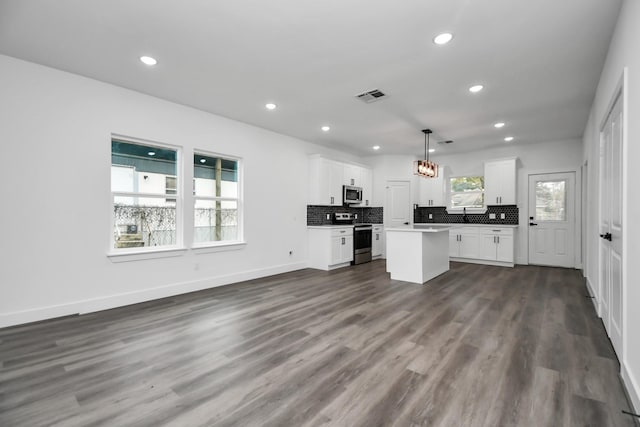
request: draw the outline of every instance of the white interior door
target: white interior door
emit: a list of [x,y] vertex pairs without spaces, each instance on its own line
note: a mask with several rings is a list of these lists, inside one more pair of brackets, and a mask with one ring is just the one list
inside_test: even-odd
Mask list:
[[529,264],[565,267],[571,268],[575,266],[574,248],[575,244],[575,203],[574,199],[575,173],[558,173],[534,175],[529,175]]
[[410,192],[410,181],[388,181],[386,188],[386,200],[384,212],[385,222],[385,226],[400,226],[412,223],[411,217],[412,211]]
[[622,355],[622,316],[623,312],[622,297],[622,232],[623,228],[622,219],[622,124],[623,118],[620,97],[615,103],[607,120],[602,130],[601,141],[600,210],[600,260],[601,282],[600,291],[601,309],[600,313],[614,348],[618,355]]

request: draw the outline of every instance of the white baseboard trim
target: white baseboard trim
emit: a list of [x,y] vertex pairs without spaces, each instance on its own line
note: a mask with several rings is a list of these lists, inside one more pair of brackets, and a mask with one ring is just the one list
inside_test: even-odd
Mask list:
[[182,294],[216,287],[307,268],[307,262],[286,264],[225,275],[205,278],[192,281],[176,283],[148,289],[73,302],[63,304],[7,313],[0,313],[0,328],[24,324],[58,317],[95,312]]
[[640,413],[640,384],[637,379],[633,376],[632,372],[628,369],[626,363],[623,362],[621,365],[621,375],[623,383],[632,405],[633,405],[632,412],[636,413]]
[[499,266],[506,267],[514,267],[514,263],[496,261],[476,259],[467,258],[449,257],[450,261],[468,263],[487,265]]
[[591,298],[591,300],[594,306],[597,315],[600,317],[599,306],[599,299],[588,277],[586,277],[586,284],[589,294],[595,298]]

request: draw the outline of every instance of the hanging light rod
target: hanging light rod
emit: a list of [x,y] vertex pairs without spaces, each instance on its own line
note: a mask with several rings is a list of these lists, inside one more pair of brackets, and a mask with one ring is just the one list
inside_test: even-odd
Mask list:
[[429,161],[429,150],[430,134],[433,133],[431,129],[423,129],[422,131],[425,135],[425,153],[424,160],[421,160],[414,162],[414,174],[420,176],[427,178],[432,178],[437,177],[438,173],[438,165],[433,162]]

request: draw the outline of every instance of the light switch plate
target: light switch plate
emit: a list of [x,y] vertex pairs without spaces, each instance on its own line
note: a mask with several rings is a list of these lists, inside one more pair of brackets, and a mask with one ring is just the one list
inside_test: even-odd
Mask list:
[[501,219],[505,219],[506,218],[505,213],[501,213],[500,216]]
[[489,215],[489,219],[496,219],[496,214],[494,213],[490,213]]
[[326,215],[326,219],[329,220],[331,219],[330,215],[328,212]]
[[429,213],[428,215],[428,219],[433,219],[433,214]]

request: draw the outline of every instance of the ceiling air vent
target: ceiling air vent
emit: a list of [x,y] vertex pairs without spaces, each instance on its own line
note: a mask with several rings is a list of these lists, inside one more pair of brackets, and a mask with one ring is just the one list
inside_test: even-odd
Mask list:
[[386,94],[385,94],[378,89],[375,89],[356,95],[356,97],[366,103],[370,103],[386,97]]
[[436,143],[441,144],[450,144],[454,142],[453,140],[446,140],[444,141],[439,141]]

